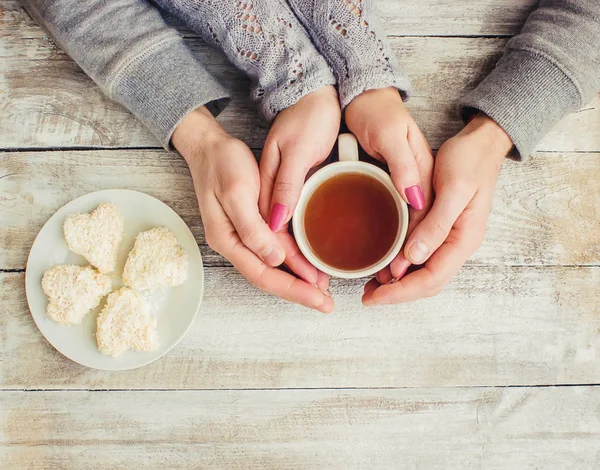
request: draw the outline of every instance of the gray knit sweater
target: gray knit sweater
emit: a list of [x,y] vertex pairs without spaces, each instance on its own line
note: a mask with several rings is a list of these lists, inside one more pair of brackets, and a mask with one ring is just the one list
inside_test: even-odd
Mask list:
[[[309,93],[325,85],[337,83],[343,108],[364,90],[393,86],[408,97],[411,86],[393,56],[370,0],[155,0],[158,5],[178,17],[210,43],[222,49],[232,62],[252,78],[252,97],[268,120]],[[227,103],[227,91],[207,72],[186,47],[175,30],[167,25],[154,5],[145,0],[22,0],[33,17],[46,27],[64,49],[103,90],[110,97],[128,108],[168,147],[172,131],[188,112],[205,104],[216,115]],[[461,114],[466,119],[479,109],[497,121],[510,135],[520,155],[527,156],[543,136],[561,117],[585,104],[600,88],[600,0],[541,0],[539,8],[529,18],[521,34],[510,40],[503,57],[492,72],[480,85],[461,100]]]

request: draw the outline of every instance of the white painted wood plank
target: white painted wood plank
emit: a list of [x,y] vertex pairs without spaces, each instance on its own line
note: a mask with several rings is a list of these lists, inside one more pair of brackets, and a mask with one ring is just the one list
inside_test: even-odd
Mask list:
[[35,389],[57,388],[80,389],[190,389],[485,386],[600,383],[600,268],[549,267],[539,268],[468,267],[462,270],[444,292],[437,297],[405,305],[365,309],[360,304],[362,281],[334,281],[332,287],[336,308],[332,315],[322,315],[263,294],[249,285],[234,268],[206,268],[205,299],[196,323],[178,347],[162,359],[139,370],[111,373],[87,369],[64,358],[49,345],[38,331],[28,311],[24,291],[23,274],[2,274],[0,281],[0,388]]
[[[0,107],[6,111],[0,115],[0,148],[93,146],[110,147],[157,146],[157,142],[140,123],[121,107],[104,97],[98,88],[50,41],[41,37],[18,39],[0,35],[0,90]],[[457,116],[456,103],[463,92],[474,87],[496,62],[506,41],[501,38],[446,38],[400,37],[392,39],[393,47],[404,68],[413,81],[416,93],[408,105],[434,148],[462,128]],[[247,98],[248,83],[220,53],[196,39],[189,39],[188,43],[211,72],[232,91],[234,100],[219,118],[227,130],[255,148],[262,148],[267,128],[258,118]],[[540,143],[539,150],[600,151],[600,98],[596,98],[580,112],[567,117]]]
[[479,0],[475,2],[467,0],[423,0],[419,1],[409,0],[376,0],[376,4],[386,32],[390,35],[437,36],[516,35],[520,31],[527,17],[537,6],[539,0]]
[[[148,193],[166,202],[182,216],[198,240],[207,265],[223,265],[226,261],[206,247],[201,220],[189,173],[184,161],[177,154],[160,151],[134,151],[113,150],[107,151],[33,152],[0,153],[0,269],[23,269],[33,240],[43,225],[54,212],[72,199],[92,191],[111,188],[128,188]],[[525,163],[506,162],[500,177],[486,240],[472,262],[477,264],[600,265],[600,194],[597,183],[600,178],[600,154],[571,154],[539,153]]]
[[518,469],[596,468],[600,457],[600,387],[579,387],[575,388],[471,389],[260,391],[232,392],[70,392],[38,393],[0,392],[0,457],[4,469],[38,469],[175,468],[270,469],[445,469],[449,468]]

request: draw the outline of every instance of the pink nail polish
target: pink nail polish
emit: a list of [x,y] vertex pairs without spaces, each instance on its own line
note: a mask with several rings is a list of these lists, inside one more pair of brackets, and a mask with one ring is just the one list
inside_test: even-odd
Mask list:
[[421,187],[417,184],[406,189],[405,192],[407,199],[409,203],[414,209],[419,210],[424,209],[425,205],[424,196]]
[[277,203],[272,207],[269,225],[272,231],[276,232],[280,230],[284,222],[287,215],[287,208],[284,204]]

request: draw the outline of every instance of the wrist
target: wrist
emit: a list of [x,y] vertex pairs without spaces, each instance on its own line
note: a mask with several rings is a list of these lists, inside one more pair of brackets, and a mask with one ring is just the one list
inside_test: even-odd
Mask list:
[[171,141],[176,150],[181,154],[190,166],[193,162],[207,154],[206,150],[212,146],[217,142],[230,137],[206,107],[203,106],[196,109],[185,116],[175,129],[172,136]]
[[484,113],[478,112],[468,123],[462,132],[473,137],[487,147],[487,150],[500,159],[504,159],[512,149],[514,145],[510,137],[503,128],[492,119]]
[[393,87],[387,87],[383,88],[373,89],[366,90],[354,97],[352,101],[347,106],[346,110],[359,106],[363,103],[370,101],[385,102],[397,100],[402,102],[401,96],[397,88]]
[[398,89],[391,87],[387,87],[385,88],[368,90],[364,91],[353,99],[344,110],[344,116],[352,120],[354,115],[364,113],[365,110],[378,112],[376,110],[386,109],[390,106],[399,106],[404,107],[403,101]]

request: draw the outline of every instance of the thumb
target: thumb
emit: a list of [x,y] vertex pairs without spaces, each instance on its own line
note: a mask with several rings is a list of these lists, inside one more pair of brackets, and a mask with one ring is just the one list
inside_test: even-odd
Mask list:
[[405,245],[404,253],[406,258],[413,264],[418,265],[422,264],[445,242],[451,231],[456,221],[470,201],[474,194],[467,191],[452,191],[444,189],[438,193],[431,209],[420,223],[418,224],[409,237]]
[[271,202],[269,219],[269,225],[272,230],[276,232],[280,230],[282,226],[290,220],[299,199],[304,182],[309,169],[306,165],[303,164],[302,157],[291,154],[282,155],[280,166],[274,181]]

